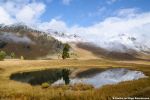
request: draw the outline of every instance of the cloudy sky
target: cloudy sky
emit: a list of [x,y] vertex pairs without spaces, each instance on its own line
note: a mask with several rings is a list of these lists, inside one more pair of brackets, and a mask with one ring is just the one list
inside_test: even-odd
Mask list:
[[[3,24],[11,24],[15,23],[22,22],[28,25],[35,26],[39,28],[44,30],[51,29],[61,31],[72,34],[77,34],[91,41],[97,42],[101,42],[102,40],[119,41],[121,40],[115,40],[111,37],[113,37],[124,34],[126,35],[135,36],[141,43],[143,42],[149,44],[150,34],[150,0],[0,0],[0,23]],[[125,40],[121,42],[128,44],[128,40]]]
[[19,22],[23,22],[27,24],[48,23],[54,23],[57,21],[63,22],[67,25],[71,27],[72,26],[81,26],[85,27],[93,25],[102,22],[108,18],[111,17],[123,17],[121,18],[134,16],[135,14],[148,13],[150,10],[150,1],[148,0],[0,0],[0,17],[1,15],[0,23],[10,24],[11,23]]

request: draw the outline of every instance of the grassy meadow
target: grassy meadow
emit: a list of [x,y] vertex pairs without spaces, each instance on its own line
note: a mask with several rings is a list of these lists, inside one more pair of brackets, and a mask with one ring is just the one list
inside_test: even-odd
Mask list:
[[[88,60],[67,59],[65,60],[21,60],[13,59],[15,60],[10,60],[0,61],[0,100],[112,100],[112,97],[149,97],[150,95],[150,62],[148,61],[113,61],[96,59]],[[79,84],[77,84],[73,86],[66,85],[54,87],[55,86],[50,86],[47,88],[43,88],[39,85],[33,86],[29,84],[16,81],[12,80],[9,78],[11,74],[19,72],[26,72],[30,71],[43,70],[49,68],[79,68],[82,70],[81,71],[86,69],[93,68],[104,68],[102,69],[109,68],[114,68],[116,67],[125,67],[131,69],[142,71],[149,78],[145,78],[137,80],[122,82],[118,84],[110,85],[106,85],[100,88],[96,89],[89,85]]]

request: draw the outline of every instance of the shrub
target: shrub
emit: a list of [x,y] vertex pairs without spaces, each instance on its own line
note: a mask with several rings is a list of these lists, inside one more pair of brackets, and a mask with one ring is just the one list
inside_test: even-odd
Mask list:
[[6,52],[2,51],[0,51],[0,61],[4,60],[6,56]]
[[49,86],[49,85],[46,81],[44,84],[43,82],[41,86],[43,87],[41,88],[48,88]]
[[19,58],[22,60],[24,60],[24,57],[22,56]]
[[11,58],[15,58],[15,53],[13,52],[10,54]]

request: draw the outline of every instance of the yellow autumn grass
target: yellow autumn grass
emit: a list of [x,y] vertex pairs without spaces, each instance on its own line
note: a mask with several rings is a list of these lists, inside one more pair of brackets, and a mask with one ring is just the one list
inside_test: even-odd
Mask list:
[[118,97],[137,96],[141,96],[145,97],[146,96],[150,96],[150,77],[146,78],[132,81],[122,82],[118,84],[114,85],[107,85],[102,87],[98,89],[94,89],[87,85],[78,84],[72,88],[68,87],[70,86],[54,87],[51,86],[43,89],[41,86],[32,86],[26,83],[23,83],[15,81],[9,79],[9,76],[13,73],[20,72],[37,70],[41,70],[49,68],[63,68],[61,67],[70,68],[82,68],[80,69],[87,68],[97,68],[122,67],[126,67],[132,69],[143,71],[147,76],[150,76],[150,62],[142,61],[112,61],[96,59],[88,60],[75,60],[71,59],[65,60],[19,60],[15,59],[17,60],[10,60],[0,61],[0,99],[9,100],[111,100],[113,96],[114,97]]

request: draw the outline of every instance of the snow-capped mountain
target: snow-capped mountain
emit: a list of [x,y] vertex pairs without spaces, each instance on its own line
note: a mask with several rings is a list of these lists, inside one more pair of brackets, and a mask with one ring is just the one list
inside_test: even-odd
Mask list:
[[57,31],[55,30],[49,29],[45,31],[47,32],[46,33],[51,36],[52,36],[60,41],[65,43],[66,42],[81,42],[82,40],[79,36],[75,34],[71,34]]
[[88,41],[84,43],[79,43],[76,45],[80,48],[82,48],[90,51],[97,56],[116,59],[116,58],[119,59],[127,59],[125,60],[134,59],[148,59],[146,60],[150,59],[150,48],[148,42],[142,42],[138,37],[129,35],[127,34],[121,34],[114,36],[110,37],[107,39],[100,40],[100,42],[96,41],[88,42]]
[[119,34],[119,35],[111,37],[111,39],[107,42],[105,42],[105,46],[107,46],[104,48],[107,48],[111,51],[127,52],[129,52],[129,50],[134,50],[138,52],[147,53],[149,53],[150,49],[149,44],[147,43],[145,43],[138,39],[138,37],[129,35],[130,34]]
[[[100,54],[101,55],[110,57],[117,57],[118,54],[118,58],[134,58],[145,55],[149,57],[147,58],[150,59],[150,45],[149,41],[144,41],[144,42],[139,39],[139,37],[125,33],[123,34],[119,34],[112,36],[105,38],[107,37],[100,37],[102,38],[96,37],[98,39],[96,40],[91,41],[85,37],[79,36],[79,33],[75,34],[71,33],[62,32],[50,29],[46,30],[41,30],[35,27],[30,27],[24,24],[20,23],[19,24],[7,25],[0,25],[0,49],[2,50],[6,50],[7,52],[12,51],[18,52],[22,51],[17,55],[22,55],[27,56],[24,54],[20,54],[26,52],[26,50],[29,50],[34,51],[30,53],[43,52],[40,56],[47,55],[49,51],[56,52],[54,51],[59,51],[62,47],[61,42],[66,43],[74,43],[81,46],[78,46],[83,49],[89,50],[89,51],[94,53],[96,56]],[[92,37],[92,36],[90,38],[94,39]],[[143,41],[144,39],[144,35],[143,37]],[[20,47],[20,51],[18,50]]]
[[114,52],[127,53],[131,52],[135,51],[133,52],[138,52],[143,53],[150,54],[150,41],[148,41],[144,40],[144,38],[145,36],[138,37],[138,36],[131,34],[126,33],[122,34],[118,34],[111,36],[113,35],[109,36],[109,35],[103,37],[95,36],[91,36],[92,39],[90,40],[91,39],[86,39],[86,42],[91,43],[94,45],[96,45],[98,47],[108,50],[110,52]]

